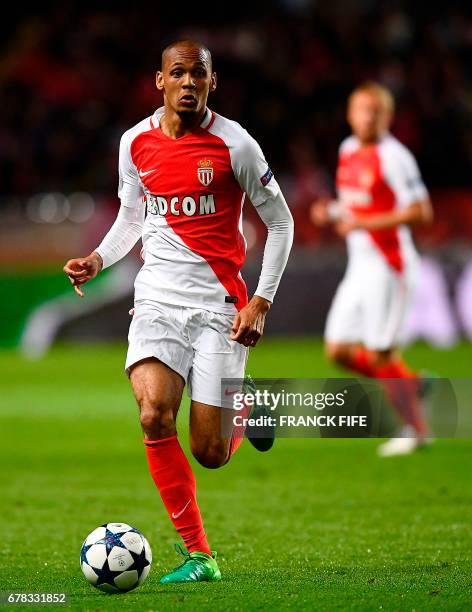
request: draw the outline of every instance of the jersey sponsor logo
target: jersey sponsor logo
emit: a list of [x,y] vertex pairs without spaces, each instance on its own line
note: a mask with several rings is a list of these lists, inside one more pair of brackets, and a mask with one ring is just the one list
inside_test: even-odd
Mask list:
[[359,189],[341,187],[338,190],[338,198],[343,205],[350,205],[366,207],[370,205],[372,201],[372,197],[370,193]]
[[206,215],[216,213],[215,202],[213,194],[204,195],[200,195],[198,200],[191,196],[183,196],[185,197],[176,196],[169,198],[162,196],[156,196],[149,194],[147,197],[147,210],[149,214],[164,216],[168,214],[175,216],[179,216],[182,214],[186,216]]
[[156,171],[158,169],[153,169],[146,171],[145,171],[141,169],[138,172],[140,178],[142,178]]
[[208,159],[201,159],[198,163],[198,178],[201,184],[206,187],[213,181],[214,171],[212,166],[213,164],[212,160]]
[[265,187],[269,183],[273,176],[273,173],[269,166],[266,171],[265,174],[261,177],[260,178],[261,184]]

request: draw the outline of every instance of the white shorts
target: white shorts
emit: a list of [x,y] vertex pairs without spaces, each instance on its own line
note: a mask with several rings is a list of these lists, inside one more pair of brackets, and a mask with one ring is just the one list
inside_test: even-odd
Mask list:
[[189,396],[196,401],[218,407],[232,407],[232,398],[228,397],[228,401],[222,401],[221,390],[221,378],[243,378],[249,349],[230,339],[231,328],[234,316],[193,308],[166,304],[150,300],[137,300],[128,338],[129,344],[125,368],[128,374],[132,365],[145,358],[155,357],[180,375],[186,381]]
[[381,257],[349,263],[345,275],[337,289],[327,319],[325,333],[325,341],[332,343],[361,343],[367,348],[373,350],[385,350],[401,344],[406,311],[410,300],[416,276],[416,263],[412,263],[404,272],[400,273],[389,266]]

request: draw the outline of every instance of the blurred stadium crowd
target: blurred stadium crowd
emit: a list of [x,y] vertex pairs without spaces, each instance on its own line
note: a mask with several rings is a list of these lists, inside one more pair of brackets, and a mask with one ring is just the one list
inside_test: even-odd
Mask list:
[[[219,86],[210,103],[221,114],[240,121],[260,142],[297,218],[304,220],[309,204],[315,197],[331,194],[338,144],[348,131],[344,120],[346,96],[355,85],[365,79],[378,79],[392,89],[398,104],[394,132],[416,155],[427,184],[434,190],[455,189],[439,195],[439,207],[457,208],[458,223],[436,228],[438,241],[458,233],[472,239],[472,217],[463,218],[464,189],[471,186],[472,144],[472,84],[469,71],[472,64],[472,21],[456,2],[440,5],[403,1],[380,3],[369,0],[283,0],[254,3],[250,10],[238,2],[238,14],[222,3],[183,11],[178,20],[170,7],[136,3],[88,8],[83,3],[67,2],[48,9],[47,4],[2,26],[2,57],[0,67],[0,179],[2,200],[11,195],[25,197],[44,192],[85,192],[106,196],[116,194],[118,141],[122,132],[149,113],[162,102],[154,87],[153,74],[159,66],[161,48],[172,39],[189,36],[204,41],[213,52],[214,66],[219,75]],[[317,242],[319,233],[304,222],[297,226],[297,240],[304,243]]]
[[[332,233],[315,229],[308,220],[309,207],[315,198],[333,195],[338,144],[349,131],[345,122],[346,98],[355,85],[366,79],[378,79],[393,91],[398,105],[393,131],[414,153],[432,195],[436,223],[415,234],[425,258],[408,334],[410,340],[421,337],[442,346],[450,346],[463,334],[472,339],[472,171],[472,16],[458,0],[425,2],[402,0],[261,0],[257,2],[176,4],[138,0],[133,3],[68,1],[10,5],[7,18],[0,20],[0,295],[5,312],[0,325],[0,346],[25,345],[24,328],[32,312],[53,300],[48,323],[84,314],[84,301],[78,306],[61,270],[65,259],[92,251],[112,223],[117,212],[117,156],[120,135],[163,103],[153,84],[163,46],[176,39],[192,36],[210,47],[220,83],[209,104],[214,110],[243,124],[261,144],[295,217],[296,245],[284,278],[284,289],[271,312],[271,330],[277,333],[321,333],[332,296],[344,269],[343,242]],[[137,248],[135,260],[129,258],[103,276],[103,287],[92,290],[86,303],[92,311],[105,300],[111,302],[101,317],[88,318],[90,338],[126,336],[132,279],[140,263]],[[249,255],[244,274],[250,288],[257,283],[265,231],[251,205],[246,207],[244,228]],[[36,351],[44,335],[55,335],[42,320],[29,336]],[[83,339],[83,326],[78,326],[76,337]]]

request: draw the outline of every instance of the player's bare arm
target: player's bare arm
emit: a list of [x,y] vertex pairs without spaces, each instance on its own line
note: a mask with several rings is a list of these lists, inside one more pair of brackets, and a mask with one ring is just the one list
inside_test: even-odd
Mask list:
[[340,204],[335,200],[325,198],[321,198],[312,203],[310,210],[310,219],[313,224],[318,227],[325,227],[337,221],[340,215]]
[[357,214],[353,215],[348,219],[342,219],[336,223],[336,230],[339,235],[344,236],[349,232],[355,229],[363,229],[376,231],[394,228],[403,225],[416,226],[431,223],[433,219],[433,211],[429,199],[415,202],[404,209],[396,209],[382,213],[367,215]]
[[70,259],[65,265],[63,269],[69,278],[73,286],[75,291],[80,297],[84,297],[84,294],[80,286],[97,276],[103,266],[103,262],[101,256],[95,251],[84,258],[78,258]]

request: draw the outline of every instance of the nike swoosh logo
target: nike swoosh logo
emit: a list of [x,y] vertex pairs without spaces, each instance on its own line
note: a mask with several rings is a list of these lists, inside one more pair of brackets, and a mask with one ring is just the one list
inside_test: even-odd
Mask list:
[[158,169],[154,169],[147,171],[139,170],[139,172],[138,173],[141,178],[146,176],[151,173],[155,172]]
[[225,396],[230,396],[234,395],[238,392],[237,390],[233,390],[225,389]]
[[191,499],[189,499],[182,509],[177,513],[172,512],[172,514],[171,515],[173,519],[176,519],[180,517],[187,508],[191,502]]

